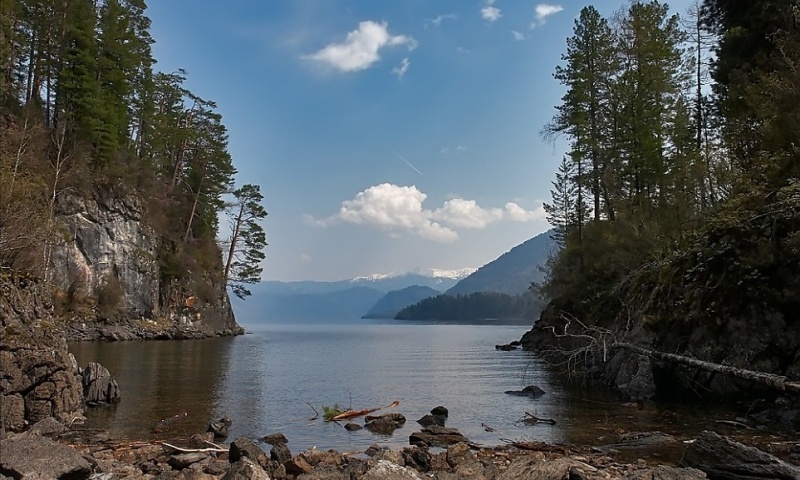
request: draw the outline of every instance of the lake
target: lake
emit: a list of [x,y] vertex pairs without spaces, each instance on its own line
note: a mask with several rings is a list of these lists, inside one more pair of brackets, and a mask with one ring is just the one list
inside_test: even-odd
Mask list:
[[[105,365],[119,382],[123,400],[116,405],[88,410],[88,427],[107,429],[115,438],[140,439],[155,438],[153,428],[159,420],[185,411],[189,415],[162,436],[171,437],[204,431],[210,421],[227,414],[233,421],[228,441],[243,435],[256,438],[279,431],[285,434],[294,453],[312,447],[345,451],[362,450],[374,443],[397,447],[408,445],[408,435],[421,428],[415,421],[439,405],[449,408],[448,426],[457,428],[474,442],[493,446],[511,440],[602,444],[614,442],[617,432],[657,430],[690,435],[712,426],[715,419],[733,419],[735,413],[729,409],[658,404],[639,410],[624,407],[614,395],[604,391],[594,391],[554,379],[542,361],[526,351],[498,351],[493,346],[519,339],[529,327],[502,325],[464,325],[364,320],[345,323],[312,325],[246,324],[249,334],[240,337],[203,340],[154,342],[90,343],[70,344],[70,349],[82,367],[92,360]],[[400,406],[375,413],[401,412],[409,421],[389,437],[364,430],[349,432],[340,424],[322,421],[323,405],[359,409],[385,406],[398,399]],[[528,385],[536,385],[548,393],[536,399],[506,395],[505,390],[519,390]],[[557,421],[556,425],[524,425],[518,421],[527,412]],[[317,410],[321,418],[311,420]]]

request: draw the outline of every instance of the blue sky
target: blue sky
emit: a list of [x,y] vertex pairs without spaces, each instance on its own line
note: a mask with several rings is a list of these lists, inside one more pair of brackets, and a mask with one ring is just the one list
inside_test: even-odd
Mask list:
[[[215,101],[229,131],[229,148],[238,171],[237,182],[260,184],[269,215],[263,224],[268,238],[263,278],[282,280],[335,280],[378,273],[479,267],[548,228],[541,203],[549,200],[550,183],[566,144],[547,144],[538,133],[552,116],[564,90],[552,77],[578,12],[587,3],[572,1],[542,3],[522,0],[357,0],[151,0],[148,6],[158,70],[169,72],[182,68],[188,72],[187,86],[198,96]],[[622,1],[594,2],[600,12],[608,16],[622,6]],[[689,0],[670,4],[683,13]]]

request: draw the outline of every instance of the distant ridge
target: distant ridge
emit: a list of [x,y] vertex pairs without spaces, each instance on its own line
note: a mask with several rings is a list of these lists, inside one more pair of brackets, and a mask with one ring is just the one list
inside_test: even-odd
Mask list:
[[424,299],[441,294],[441,292],[430,287],[414,285],[403,289],[389,292],[374,305],[362,318],[394,318],[399,311]]
[[550,255],[557,247],[551,238],[552,231],[548,230],[520,244],[490,263],[486,264],[445,292],[448,295],[465,295],[478,292],[496,292],[511,295],[517,295],[526,292],[533,281],[540,281],[545,277],[542,268]]

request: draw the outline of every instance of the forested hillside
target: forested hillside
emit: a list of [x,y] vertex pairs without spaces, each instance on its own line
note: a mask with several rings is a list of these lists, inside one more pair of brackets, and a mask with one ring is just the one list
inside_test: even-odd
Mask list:
[[[553,183],[552,202],[545,206],[563,249],[551,262],[543,291],[554,300],[528,339],[528,348],[548,348],[557,343],[590,362],[603,365],[607,382],[628,385],[630,371],[646,373],[674,391],[688,391],[698,395],[739,392],[743,385],[708,373],[653,365],[619,350],[610,353],[586,342],[590,336],[603,345],[624,341],[709,361],[795,376],[800,363],[796,333],[800,319],[800,90],[800,13],[795,1],[728,2],[707,0],[680,17],[658,1],[630,3],[609,19],[590,6],[582,10],[554,75],[566,91],[543,135],[568,139],[569,147]],[[553,331],[568,333],[556,339]]]
[[[162,308],[178,302],[219,302],[227,285],[238,295],[248,295],[245,285],[259,280],[266,237],[258,221],[266,216],[258,185],[236,187],[226,128],[214,102],[186,89],[186,71],[162,72],[154,70],[148,19],[144,0],[73,0],[62,2],[31,0],[4,0],[0,7],[0,215],[0,267],[4,273],[24,274],[54,287],[56,298],[66,310],[76,310],[85,299],[90,305],[116,303],[127,287],[116,265],[98,273],[97,265],[79,265],[72,271],[58,261],[70,255],[68,249],[96,241],[105,228],[111,237],[103,242],[127,242],[123,254],[140,271],[155,275]],[[102,223],[110,217],[119,224],[134,221],[138,236],[149,240],[118,238],[121,233]],[[78,236],[86,222],[99,225],[99,234],[88,240]],[[219,231],[229,241],[222,252],[216,240]],[[220,213],[229,212],[230,224],[221,224]],[[122,313],[111,308],[105,314]]]

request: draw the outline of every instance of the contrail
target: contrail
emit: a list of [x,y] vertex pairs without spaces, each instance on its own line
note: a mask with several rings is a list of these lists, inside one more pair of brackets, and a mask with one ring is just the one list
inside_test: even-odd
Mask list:
[[411,168],[420,175],[423,175],[421,171],[419,170],[401,155],[396,151],[389,147],[389,146],[384,144],[385,148],[386,148],[393,153]]

